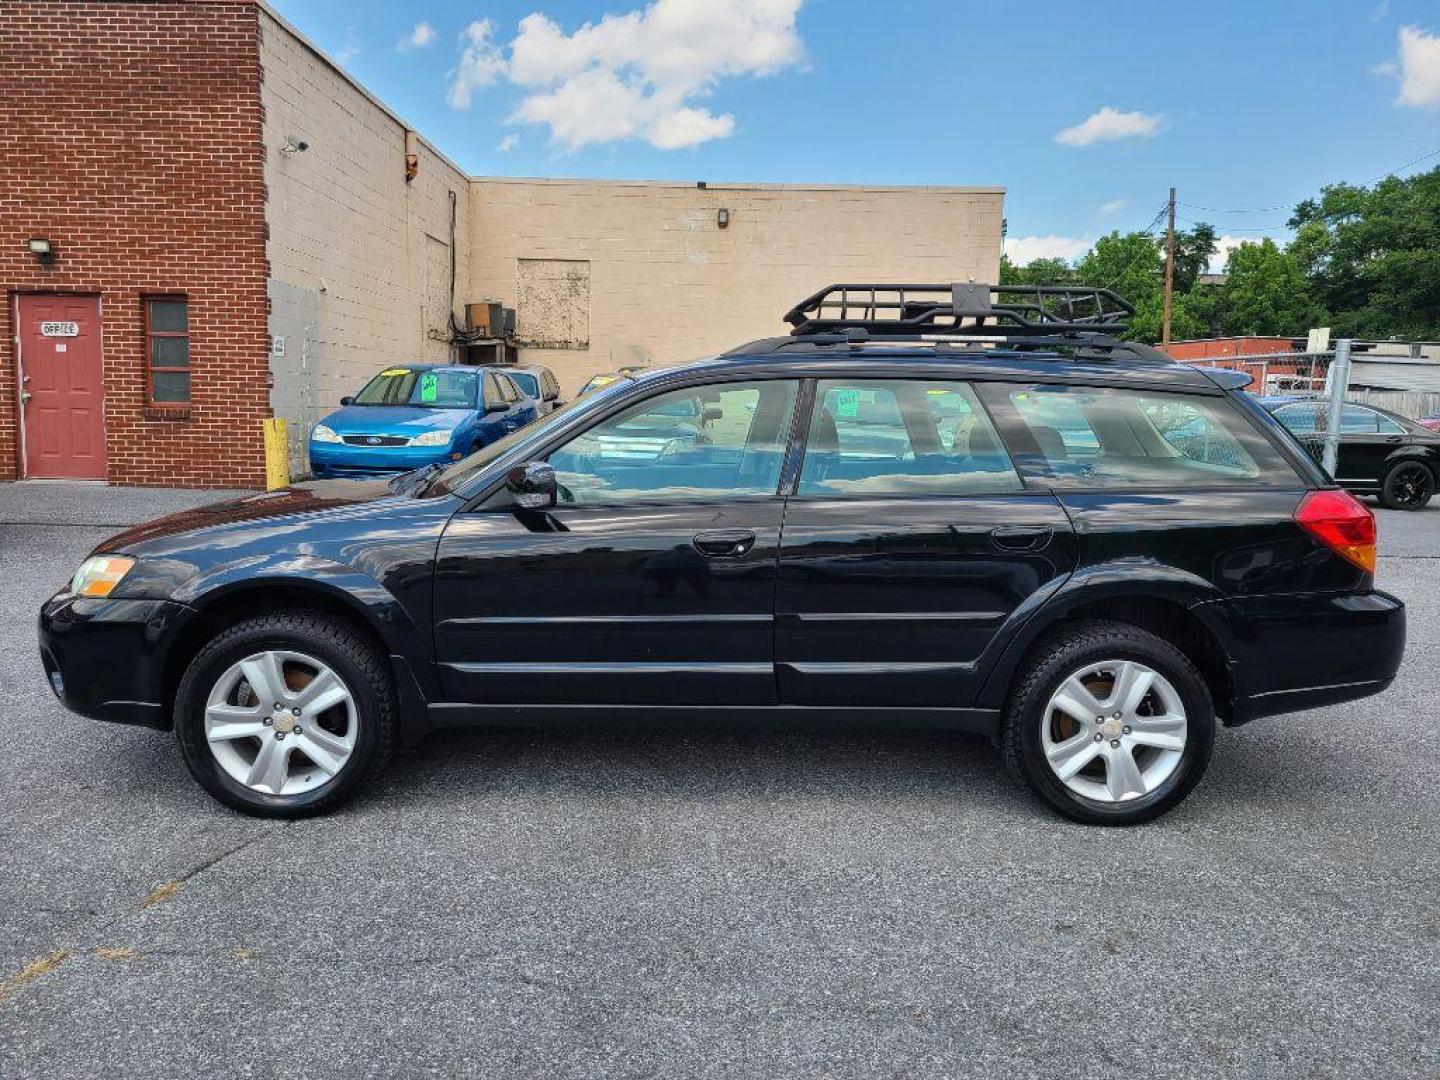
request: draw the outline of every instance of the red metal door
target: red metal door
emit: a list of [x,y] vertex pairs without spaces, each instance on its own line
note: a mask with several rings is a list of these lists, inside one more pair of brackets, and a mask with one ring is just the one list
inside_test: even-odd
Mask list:
[[99,296],[20,294],[18,302],[22,410],[26,477],[44,478],[105,479],[107,475],[103,402],[104,397]]

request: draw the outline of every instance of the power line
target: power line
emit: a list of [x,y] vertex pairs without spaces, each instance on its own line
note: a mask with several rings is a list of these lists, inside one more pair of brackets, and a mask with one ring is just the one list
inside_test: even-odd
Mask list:
[[[1242,214],[1276,212],[1292,210],[1294,204],[1286,204],[1264,207],[1234,208],[1217,208],[1183,201],[1179,204],[1189,208],[1209,213]],[[1359,183],[1354,186],[1367,187],[1376,182],[1397,174],[1418,164],[1440,156],[1440,149],[1436,149],[1419,157]],[[1237,229],[1227,231],[1247,231]]]
[[[1157,238],[1152,233],[1169,211],[1169,200],[1161,206],[1148,227],[1141,233],[1153,240]],[[1139,260],[1144,252],[1137,252],[1121,271],[1120,270],[1104,288],[1113,289],[1120,281]]]
[[[1247,233],[1266,234],[1285,230],[1289,227],[1285,225],[1275,225],[1264,227],[1225,227],[1222,232],[1227,235],[1234,233]],[[1196,227],[1202,224],[1211,224],[1182,216],[1178,219]]]

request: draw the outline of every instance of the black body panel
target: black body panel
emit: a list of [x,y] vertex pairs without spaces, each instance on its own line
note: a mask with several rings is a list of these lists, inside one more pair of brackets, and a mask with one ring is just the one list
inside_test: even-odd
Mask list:
[[936,499],[846,499],[792,498],[786,513],[776,606],[776,659],[781,701],[796,705],[957,707],[973,703],[985,673],[978,663],[995,636],[1034,593],[1050,590],[1076,566],[1076,544],[1069,520],[1053,496],[1037,493]]
[[[452,520],[441,541],[435,579],[435,643],[445,701],[483,704],[773,704],[776,700],[772,662],[775,565],[784,503],[779,498],[696,504],[566,507],[543,513],[498,509],[461,513]],[[727,537],[734,539],[736,551],[723,550]]]
[[[1228,722],[1373,693],[1394,677],[1404,643],[1404,606],[1374,589],[1370,577],[1302,531],[1292,518],[1303,495],[1322,481],[1302,462],[1292,488],[1061,490],[1030,481],[1019,494],[930,498],[790,498],[806,433],[798,421],[775,496],[729,501],[521,510],[501,506],[505,472],[642,398],[684,386],[770,378],[922,378],[1160,389],[1225,401],[1228,393],[1202,372],[1185,365],[1052,356],[889,343],[858,346],[781,339],[744,354],[628,378],[559,412],[431,492],[394,493],[382,482],[328,481],[181,514],[118,535],[96,549],[140,560],[109,600],[80,600],[62,590],[41,612],[41,649],[47,671],[60,673],[66,705],[89,716],[168,726],[175,677],[224,611],[313,603],[365,625],[391,657],[410,740],[439,724],[734,720],[905,723],[994,731],[1014,674],[1039,636],[1066,619],[1141,603],[1183,615],[1217,656],[1216,702]],[[1289,456],[1295,447],[1251,414],[1250,424]]]

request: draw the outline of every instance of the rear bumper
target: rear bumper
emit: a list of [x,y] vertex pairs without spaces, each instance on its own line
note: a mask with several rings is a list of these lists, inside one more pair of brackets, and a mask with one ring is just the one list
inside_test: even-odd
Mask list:
[[60,594],[43,605],[39,618],[39,645],[41,662],[52,690],[67,708],[83,716],[99,720],[167,729],[172,721],[164,703],[164,659],[178,626],[193,612],[185,605],[168,600],[92,599]]
[[1230,724],[1240,724],[1264,716],[1337,704],[1380,693],[1392,683],[1403,658],[1406,630],[1404,602],[1384,592],[1317,597],[1313,595],[1257,597],[1218,602],[1230,631],[1234,699]]

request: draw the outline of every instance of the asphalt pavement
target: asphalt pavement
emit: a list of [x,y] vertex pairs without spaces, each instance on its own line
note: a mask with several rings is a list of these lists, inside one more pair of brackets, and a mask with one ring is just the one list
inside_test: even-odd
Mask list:
[[187,776],[170,735],[93,723],[64,712],[47,689],[34,648],[34,613],[92,546],[121,525],[212,499],[215,494],[27,483],[0,486],[0,1077],[174,1076],[787,1077],[1440,1076],[1440,794],[1440,511],[1382,514],[1379,582],[1409,603],[1409,652],[1398,682],[1380,698],[1220,731],[1209,775],[1183,806],[1159,822],[1129,830],[1096,830],[1057,820],[1010,781],[986,741],[960,735],[508,732],[443,734],[399,758],[384,783],[341,812],[319,820],[279,824],[242,818],[212,802]]

